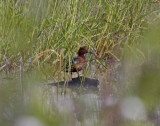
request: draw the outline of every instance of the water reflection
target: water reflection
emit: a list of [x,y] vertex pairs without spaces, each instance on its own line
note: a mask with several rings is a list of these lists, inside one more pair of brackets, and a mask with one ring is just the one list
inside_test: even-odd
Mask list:
[[66,92],[63,92],[63,88],[58,88],[54,86],[47,86],[47,84],[45,88],[47,88],[50,90],[46,92],[45,92],[46,97],[50,99],[47,100],[47,103],[51,105],[52,108],[54,106],[56,109],[57,107],[58,112],[62,113],[67,116],[72,118],[74,120],[74,124],[77,125],[82,123],[86,125],[89,125],[98,124],[98,120],[101,107],[101,103],[100,96],[98,92],[98,87],[96,91],[95,88],[89,88],[83,87],[79,88],[77,85],[77,89],[73,88],[65,88]]
[[[60,126],[58,125],[72,126],[70,125],[81,126],[85,125],[90,126],[94,125],[103,126],[110,125],[108,126],[131,125],[138,125],[142,126],[150,125],[159,124],[159,118],[158,109],[154,110],[150,110],[143,98],[144,96],[140,93],[141,88],[139,88],[140,84],[143,84],[143,78],[133,86],[129,86],[133,83],[127,81],[128,85],[121,79],[121,77],[125,78],[121,73],[120,75],[123,66],[119,67],[119,66],[112,70],[109,69],[107,75],[101,76],[101,80],[99,80],[98,85],[94,86],[94,82],[90,86],[86,83],[81,84],[79,78],[74,79],[77,84],[74,84],[74,80],[68,82],[68,84],[64,86],[64,81],[57,83],[52,83],[46,84],[45,79],[43,79],[43,76],[39,75],[39,71],[30,73],[24,74],[22,80],[17,77],[10,79],[0,76],[0,125],[8,126],[14,124],[14,126],[38,125],[42,126],[53,125]],[[149,74],[146,72],[140,76],[145,78]],[[86,81],[91,78],[85,78]],[[144,68],[147,70],[148,66]],[[160,72],[157,71],[156,75]],[[157,79],[158,76],[154,76]],[[154,106],[158,106],[156,103]],[[137,91],[139,93],[134,93]],[[155,72],[154,68],[153,72]],[[152,72],[153,71],[149,69]]]

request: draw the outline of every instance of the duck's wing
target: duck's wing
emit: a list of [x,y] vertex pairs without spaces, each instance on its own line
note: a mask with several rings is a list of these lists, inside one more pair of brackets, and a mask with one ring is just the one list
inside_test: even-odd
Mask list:
[[76,57],[76,59],[75,57],[72,65],[71,70],[73,72],[81,71],[86,65],[86,59],[81,57]]
[[73,65],[77,64],[81,62],[81,58],[79,57],[74,57],[72,62],[72,66]]
[[75,67],[77,63],[78,65],[81,61],[81,58],[79,57],[75,57],[72,59],[72,63],[70,64],[71,66],[71,70],[69,70],[69,61],[66,65],[66,72],[70,72],[68,71],[72,72],[76,72],[76,67]]

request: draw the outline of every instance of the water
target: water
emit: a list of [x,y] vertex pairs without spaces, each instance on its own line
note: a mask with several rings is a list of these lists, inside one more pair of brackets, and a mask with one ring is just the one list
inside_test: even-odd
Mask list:
[[130,93],[130,94],[125,95],[124,91],[128,90],[128,87],[125,89],[122,79],[123,76],[118,73],[121,69],[117,67],[113,70],[108,70],[108,73],[104,73],[102,74],[99,70],[99,85],[94,86],[90,87],[76,84],[76,87],[74,84],[69,86],[69,83],[74,81],[69,81],[68,87],[63,87],[62,85],[58,87],[48,84],[44,76],[37,71],[22,74],[22,78],[18,78],[21,76],[10,76],[6,77],[2,76],[0,78],[0,125],[7,126],[13,125],[14,126],[44,126],[49,125],[64,126],[62,125],[69,126],[73,125],[78,126],[103,126],[110,125],[108,126],[131,125],[140,125],[151,126],[159,123],[159,109],[151,111],[149,111],[144,102],[139,96]]

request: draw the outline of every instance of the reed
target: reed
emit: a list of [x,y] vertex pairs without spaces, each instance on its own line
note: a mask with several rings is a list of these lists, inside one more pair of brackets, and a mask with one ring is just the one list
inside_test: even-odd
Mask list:
[[61,0],[54,0],[50,1],[42,0],[1,0],[0,5],[0,64],[1,62],[0,71],[6,71],[10,72],[14,70],[14,72],[18,72],[21,64],[21,71],[27,71],[33,69],[40,69],[48,76],[57,79],[58,75],[62,74],[66,62],[71,61],[72,57],[81,45],[87,45],[95,54],[96,64],[103,65],[105,69],[110,58],[114,58],[119,61],[120,57],[119,55],[124,46],[130,46],[134,44],[140,44],[135,41],[140,38],[147,26],[147,16],[154,11],[155,6],[159,5],[151,0],[86,0],[88,1],[80,0],[71,0],[67,1]]

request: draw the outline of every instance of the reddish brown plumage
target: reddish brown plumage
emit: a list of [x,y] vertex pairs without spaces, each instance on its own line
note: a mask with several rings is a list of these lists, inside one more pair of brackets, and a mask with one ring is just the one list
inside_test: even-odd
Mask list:
[[78,54],[78,56],[73,58],[73,60],[71,66],[71,70],[69,70],[69,63],[67,63],[66,68],[66,72],[72,72],[70,73],[75,72],[81,71],[84,67],[85,68],[87,63],[86,60],[87,60],[85,56],[86,53],[88,53],[88,50],[86,46],[84,47],[80,47],[80,48],[77,54]]

